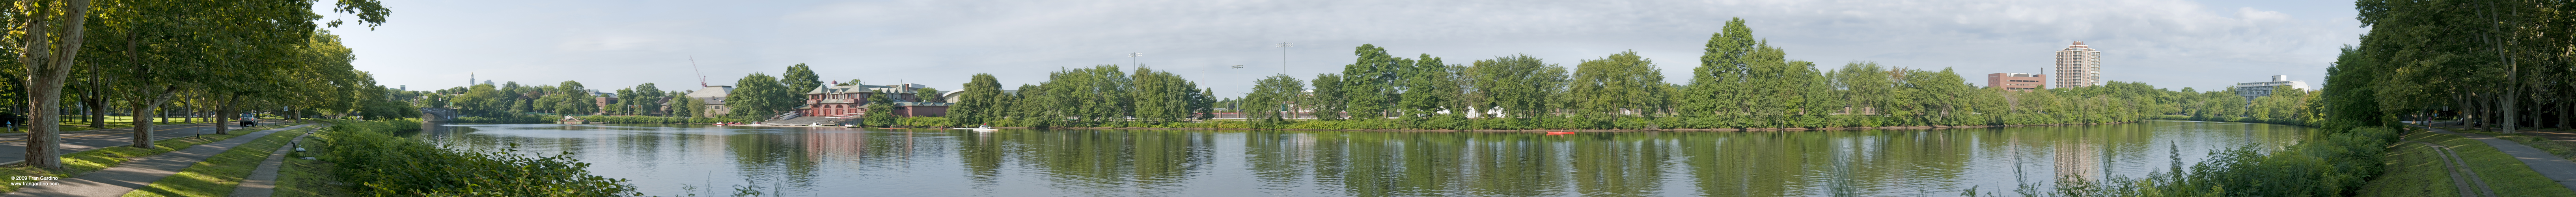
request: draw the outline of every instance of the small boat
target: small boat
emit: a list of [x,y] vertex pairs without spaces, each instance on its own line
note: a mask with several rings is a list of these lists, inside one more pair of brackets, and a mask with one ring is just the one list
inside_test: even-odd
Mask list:
[[558,123],[563,124],[587,124],[591,122],[570,116],[566,116],[562,119],[558,119]]
[[1558,135],[1569,134],[1573,134],[1576,132],[1546,132],[1547,135]]

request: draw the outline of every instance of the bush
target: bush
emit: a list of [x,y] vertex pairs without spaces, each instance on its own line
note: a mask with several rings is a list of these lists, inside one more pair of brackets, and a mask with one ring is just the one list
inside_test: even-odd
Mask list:
[[387,121],[345,121],[317,135],[319,157],[338,168],[331,173],[362,190],[357,196],[641,196],[622,179],[613,179],[592,175],[585,169],[589,165],[568,157],[569,153],[534,157],[504,151],[488,153],[456,151],[439,148],[424,142],[393,136],[390,132],[420,129],[418,120],[391,120]]

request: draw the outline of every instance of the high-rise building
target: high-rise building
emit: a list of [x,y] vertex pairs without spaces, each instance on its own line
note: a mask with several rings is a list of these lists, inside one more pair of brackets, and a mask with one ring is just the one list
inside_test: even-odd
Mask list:
[[2068,88],[2101,85],[2101,69],[2100,52],[2090,48],[2081,41],[2077,41],[2068,47],[2056,52],[2055,70],[2057,77],[2052,88]]
[[2038,74],[2014,73],[1993,73],[1988,75],[1988,83],[1989,87],[1997,87],[2015,91],[2031,91],[2042,87],[2046,79],[2046,75]]
[[2290,81],[2287,75],[2275,75],[2271,77],[2271,81],[2263,82],[2256,82],[2236,83],[2234,87],[2235,93],[2250,101],[2257,98],[2274,94],[2275,90],[2289,89],[2302,90],[2310,89],[2305,82],[2299,81]]

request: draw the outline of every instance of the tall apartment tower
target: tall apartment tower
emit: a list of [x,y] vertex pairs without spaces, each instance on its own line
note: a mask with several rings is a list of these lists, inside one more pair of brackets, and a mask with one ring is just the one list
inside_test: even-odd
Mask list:
[[2052,88],[2068,88],[2101,85],[2101,69],[2100,52],[2090,48],[2081,41],[2077,41],[2068,47],[2056,52],[2055,71],[2057,75]]

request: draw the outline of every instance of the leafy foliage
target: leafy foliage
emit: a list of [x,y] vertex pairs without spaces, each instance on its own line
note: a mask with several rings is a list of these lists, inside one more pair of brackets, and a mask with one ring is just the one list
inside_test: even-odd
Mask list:
[[337,168],[333,173],[344,181],[365,189],[361,195],[380,196],[641,196],[623,179],[614,179],[591,175],[586,169],[589,165],[569,157],[570,153],[547,155],[526,155],[505,151],[488,153],[447,150],[419,141],[392,136],[391,132],[417,130],[421,124],[413,120],[344,122],[318,134],[315,143],[321,159],[334,162]]

